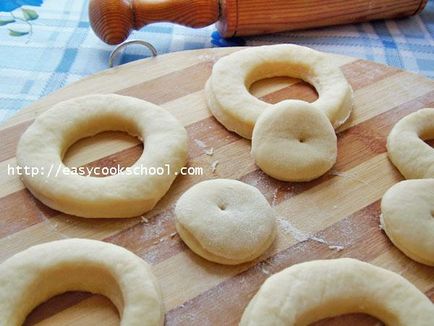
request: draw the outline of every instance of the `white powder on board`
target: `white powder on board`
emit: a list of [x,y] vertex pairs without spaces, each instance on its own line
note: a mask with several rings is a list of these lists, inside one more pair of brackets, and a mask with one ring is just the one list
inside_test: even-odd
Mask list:
[[207,146],[204,142],[198,139],[194,139],[194,141],[196,144],[196,145],[202,149],[206,148]]
[[344,247],[339,245],[329,245],[329,247],[328,245],[329,249],[338,251],[338,252],[344,249]]
[[220,58],[219,56],[204,54],[197,56],[197,58],[199,61],[212,62],[217,62]]
[[299,242],[303,242],[309,239],[309,235],[295,227],[291,223],[284,219],[278,217],[277,221],[279,225],[283,232],[289,235],[290,235]]
[[204,153],[209,156],[212,156],[214,153],[214,148],[212,147],[208,149],[206,149],[205,148]]
[[365,181],[358,177],[355,173],[343,172],[333,170],[328,173],[331,175],[338,176],[351,179],[352,180],[356,181],[365,185],[369,185],[369,183]]
[[275,206],[275,205],[277,201],[277,194],[279,189],[277,187],[273,192],[273,196],[271,206]]
[[212,162],[211,167],[211,172],[214,173],[216,172],[217,167],[219,163],[218,159],[217,161]]
[[316,241],[317,242],[328,246],[329,249],[339,251],[343,250],[345,247],[341,244],[332,244],[328,242],[324,239],[303,231],[297,228],[288,221],[282,218],[277,218],[277,221],[280,227],[283,232],[292,236],[298,242],[304,242],[308,240]]
[[202,149],[202,150],[206,155],[211,156],[214,154],[214,148],[212,147],[208,147],[208,145],[204,142],[203,141],[198,139],[194,139],[194,141],[198,147]]
[[141,217],[141,222],[146,224],[150,222],[149,221],[146,217],[142,216]]

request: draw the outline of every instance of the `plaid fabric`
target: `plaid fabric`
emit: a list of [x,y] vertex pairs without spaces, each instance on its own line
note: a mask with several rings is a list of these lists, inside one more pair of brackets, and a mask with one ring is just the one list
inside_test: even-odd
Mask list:
[[[99,40],[90,29],[87,14],[87,1],[49,0],[0,0],[0,121],[5,120],[20,109],[41,97],[83,77],[107,68],[108,58],[112,48]],[[218,46],[272,44],[277,43],[295,43],[330,52],[348,55],[384,63],[426,75],[430,78],[434,78],[434,0],[429,0],[426,10],[419,16],[398,20],[382,21],[325,28],[308,31],[282,33],[273,35],[225,40],[219,37],[213,26],[197,30],[169,24],[154,24],[134,33],[130,38],[144,39],[154,44],[160,54],[169,52]],[[121,59],[122,63],[142,58],[148,55],[142,47],[128,47]]]

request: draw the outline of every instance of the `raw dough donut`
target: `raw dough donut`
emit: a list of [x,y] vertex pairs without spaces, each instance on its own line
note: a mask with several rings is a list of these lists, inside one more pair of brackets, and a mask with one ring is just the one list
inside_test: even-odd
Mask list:
[[211,76],[206,85],[205,90],[209,108],[218,121],[228,129],[250,140],[255,122],[263,111],[271,105],[260,100],[249,93],[250,86],[257,80],[280,76],[289,76],[302,79],[313,85],[319,94],[319,98],[313,104],[325,113],[335,128],[344,123],[350,115],[352,107],[352,90],[341,71],[329,59],[329,55],[301,46],[284,44],[278,45],[255,47],[238,51],[221,59],[214,65]]
[[309,181],[322,175],[326,172],[336,163],[337,153],[337,139],[333,128],[326,116],[309,103],[293,100],[295,101],[283,101],[268,109],[259,117],[254,128],[252,142],[252,154],[257,165],[267,174],[277,179],[285,181]]
[[392,162],[406,179],[434,178],[434,149],[422,140],[434,139],[434,108],[425,108],[410,114],[402,119],[394,126],[387,139],[387,148],[389,157]]
[[[175,174],[187,161],[187,137],[185,129],[171,114],[156,105],[138,99],[111,94],[113,95],[94,95],[82,97],[59,103],[38,117],[22,136],[18,145],[16,157],[18,165],[22,167],[37,167],[44,173],[33,176],[23,174],[23,182],[33,195],[49,207],[66,213],[84,217],[132,217],[140,215],[152,209],[162,196],[167,192],[175,178]],[[80,139],[109,130],[125,131],[132,135],[137,135],[144,139],[145,145],[142,155],[132,167],[130,171],[160,167],[165,168],[165,164],[170,164],[170,173],[160,175],[125,173],[102,178],[90,177],[69,173],[70,169],[63,164],[62,159],[68,147]],[[60,173],[56,175],[58,167]]]
[[382,215],[381,216],[381,223],[384,230],[390,239],[401,251],[414,260],[427,265],[434,266],[434,179],[403,180],[391,187],[384,195],[381,204]]
[[248,305],[242,317],[240,326],[269,325],[277,326],[306,325],[329,317],[352,313],[364,313],[369,314],[383,321],[388,325],[399,326],[431,326],[434,319],[434,308],[430,300],[413,285],[404,278],[393,272],[353,259],[344,258],[331,260],[318,260],[294,265],[268,278]]
[[109,298],[118,309],[121,316],[121,326],[163,325],[164,319],[164,312],[159,287],[148,264],[131,252],[121,247],[100,241],[83,239],[68,239],[45,243],[31,247],[11,257],[0,265],[0,325],[17,326],[22,325],[26,317],[35,307],[54,296],[69,291],[84,291],[101,294]]
[[183,241],[196,253],[206,259],[217,263],[233,265],[253,260],[262,254],[271,244],[275,237],[275,217],[272,209],[262,194],[256,188],[236,180],[222,179],[215,179],[202,182],[195,185],[183,194],[177,202],[175,211],[176,217],[176,228]]

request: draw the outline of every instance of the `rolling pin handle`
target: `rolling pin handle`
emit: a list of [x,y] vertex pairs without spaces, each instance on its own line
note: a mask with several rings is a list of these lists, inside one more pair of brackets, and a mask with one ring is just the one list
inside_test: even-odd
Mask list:
[[218,0],[111,0],[90,0],[89,5],[89,18],[91,26],[95,33],[100,39],[109,44],[118,44],[126,40],[133,29],[137,30],[148,24],[158,22],[171,22],[195,28],[207,26],[217,21],[219,17],[219,5]]
[[103,41],[109,44],[118,44],[127,39],[134,27],[134,14],[132,8],[131,0],[89,0],[89,18],[91,27],[97,36]]

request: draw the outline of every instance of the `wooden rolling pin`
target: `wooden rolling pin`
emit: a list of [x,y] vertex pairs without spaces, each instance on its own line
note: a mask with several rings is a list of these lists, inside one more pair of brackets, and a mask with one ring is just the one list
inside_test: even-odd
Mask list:
[[358,22],[379,19],[403,17],[417,14],[423,9],[428,0],[90,0],[89,7],[89,16],[91,25],[98,38],[109,44],[118,44],[125,40],[133,29],[137,30],[148,24],[158,22],[171,22],[196,28],[207,26],[215,22],[220,33],[224,37],[240,36],[269,33],[323,26]]

